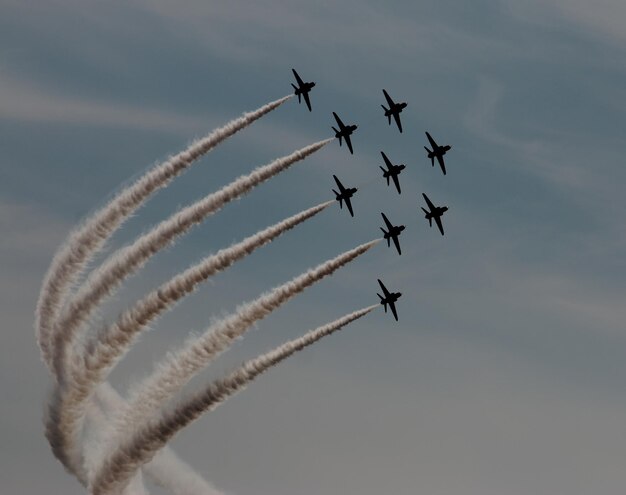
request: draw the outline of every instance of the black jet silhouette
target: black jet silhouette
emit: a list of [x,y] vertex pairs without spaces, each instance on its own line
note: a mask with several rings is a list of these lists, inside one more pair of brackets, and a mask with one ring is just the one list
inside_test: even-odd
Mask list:
[[428,152],[428,158],[430,158],[432,166],[434,167],[434,158],[436,157],[444,175],[446,175],[445,163],[443,157],[447,151],[451,149],[451,146],[447,145],[443,146],[439,146],[434,140],[430,134],[426,130],[426,135],[433,150],[432,151],[424,145],[425,150]]
[[303,81],[293,67],[292,70],[298,84],[297,88],[293,83],[291,84],[294,89],[294,94],[298,96],[299,103],[301,103],[301,97],[304,97],[305,102],[310,112],[311,110],[311,105],[308,92],[315,86],[315,82],[303,82]]
[[448,210],[447,206],[436,207],[430,200],[425,193],[422,193],[430,211],[428,211],[422,207],[421,209],[426,213],[425,217],[429,222],[430,227],[432,227],[432,223],[433,217],[442,235],[444,235],[444,232],[441,220],[441,216]]
[[399,236],[401,232],[405,229],[405,225],[394,226],[388,219],[385,214],[381,212],[381,214],[388,230],[388,231],[384,230],[382,227],[380,228],[384,235],[384,237],[387,241],[388,247],[390,247],[390,242],[392,239],[397,250],[399,255],[401,255],[401,250],[399,242]]
[[339,201],[340,207],[342,209],[342,202],[345,201],[347,207],[352,217],[354,215],[350,199],[353,195],[359,189],[355,188],[345,188],[339,180],[336,175],[332,175],[340,191],[340,193],[333,189],[336,196],[336,200]]
[[386,313],[388,304],[390,308],[396,321],[398,321],[398,317],[395,305],[395,302],[403,295],[399,292],[394,292],[390,293],[386,288],[380,279],[377,280],[383,292],[384,297],[377,293],[377,294],[381,300],[380,302],[384,307]]
[[388,119],[389,125],[391,125],[391,117],[393,116],[399,130],[402,134],[402,127],[399,115],[402,111],[408,104],[404,102],[400,103],[395,103],[386,91],[384,88],[383,92],[389,106],[387,109],[384,105],[381,105],[385,112],[385,115]]
[[335,112],[332,113],[336,121],[339,126],[340,130],[338,130],[334,127],[331,128],[335,131],[335,137],[339,139],[340,147],[342,143],[342,138],[345,138],[346,143],[351,154],[353,154],[353,150],[351,142],[350,137],[353,131],[357,129],[358,125],[347,125],[343,124],[343,123]]
[[400,195],[401,191],[398,176],[403,169],[406,168],[404,164],[397,165],[393,165],[385,154],[385,153],[381,151],[381,154],[385,162],[387,169],[386,169],[381,166],[379,167],[383,172],[383,176],[387,181],[388,187],[390,183],[389,181],[390,177],[392,178],[397,190]]

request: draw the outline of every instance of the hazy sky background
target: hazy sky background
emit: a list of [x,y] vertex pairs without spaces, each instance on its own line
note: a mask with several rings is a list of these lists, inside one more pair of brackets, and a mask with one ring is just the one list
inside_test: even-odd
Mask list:
[[[380,211],[407,227],[401,238],[403,256],[382,244],[266,319],[195,384],[307,330],[376,301],[377,276],[404,295],[398,304],[399,324],[379,310],[269,372],[241,394],[187,429],[172,444],[184,459],[223,490],[236,495],[403,494],[456,495],[622,494],[626,483],[626,195],[625,139],[626,119],[626,3],[620,0],[438,1],[173,1],[87,2],[75,0],[23,1],[0,0],[0,309],[4,322],[0,338],[0,467],[3,493],[85,493],[53,457],[43,434],[42,409],[52,385],[34,340],[33,315],[41,280],[56,249],[77,222],[104,202],[120,185],[229,119],[291,92],[291,67],[318,84],[311,93],[313,113],[293,99],[218,148],[146,205],[114,239],[110,247],[121,246],[165,216],[273,158],[332,135],[332,111],[360,127],[353,136],[354,156],[334,143],[209,219],[173,248],[159,255],[106,306],[95,321],[105,323],[146,291],[205,255],[294,213],[332,197],[332,173],[360,191],[354,196],[355,219],[335,206],[215,278],[160,321],[111,376],[120,391],[147,373],[164,352],[236,305],[334,255],[379,235]],[[450,208],[444,217],[445,238],[429,227],[421,212],[421,192]],[[448,176],[431,167],[423,148],[426,130],[452,149],[446,157]],[[381,150],[408,167],[401,175],[402,195],[387,187],[379,169]],[[383,86],[396,100],[409,102],[402,115],[405,133],[388,126],[381,109]]]

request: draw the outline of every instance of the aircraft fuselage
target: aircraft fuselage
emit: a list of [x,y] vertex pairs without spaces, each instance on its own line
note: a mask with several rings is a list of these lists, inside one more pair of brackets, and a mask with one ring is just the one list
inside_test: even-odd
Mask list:
[[398,301],[399,298],[401,297],[402,293],[398,292],[393,292],[395,293],[390,293],[386,298],[382,298],[381,300],[381,304],[384,305],[388,304],[392,304]]
[[442,156],[446,154],[446,152],[450,150],[451,146],[447,145],[445,146],[440,146],[434,147],[433,151],[429,151],[428,156],[429,158],[433,158],[438,156]]
[[385,178],[399,174],[405,167],[405,166],[406,165],[403,164],[399,165],[392,165],[390,169],[384,171],[384,176]]
[[301,86],[296,88],[295,91],[295,95],[299,95],[302,94],[307,93],[315,86],[315,82],[307,82],[309,83],[305,83]]
[[339,130],[335,130],[335,137],[338,138],[350,136],[357,128],[359,126],[355,125],[348,125],[343,128]]
[[425,217],[430,220],[431,219],[435,217],[439,217],[448,210],[448,206],[444,206],[442,207],[436,207],[431,211],[426,213]]
[[394,105],[390,106],[390,108],[385,110],[385,116],[389,117],[394,115],[395,114],[399,114],[407,105],[407,104],[403,102],[401,103],[395,103]]
[[354,195],[353,194],[357,192],[357,188],[346,188],[344,191],[338,194],[336,192],[337,199],[342,198],[340,199],[350,198]]

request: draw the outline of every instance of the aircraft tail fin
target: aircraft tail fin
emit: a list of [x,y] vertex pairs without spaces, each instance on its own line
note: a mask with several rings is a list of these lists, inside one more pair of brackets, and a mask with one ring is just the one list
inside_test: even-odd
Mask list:
[[385,116],[387,116],[389,125],[391,125],[391,116],[390,109],[387,108],[383,105],[381,105],[385,112]]
[[333,126],[332,128],[335,132],[336,133],[336,137],[338,137],[340,145],[341,147],[342,143],[342,136],[338,130]]
[[390,178],[386,169],[381,166],[378,167],[383,171],[383,177],[386,178],[387,182],[387,185],[389,185],[389,182]]
[[390,239],[389,232],[385,231],[381,226],[380,229],[383,233],[384,235],[384,239],[388,240],[387,241],[388,247],[390,247]]
[[301,93],[299,92],[299,88],[297,87],[292,83],[291,84],[294,89],[294,93],[298,96],[298,102],[301,103]]
[[381,105],[381,106],[385,112],[386,117],[387,115],[387,120],[389,121],[389,125],[391,125],[391,114],[389,113],[389,109],[383,105]]
[[332,190],[336,196],[336,200],[338,200],[340,205],[341,210],[342,209],[343,201],[343,199],[338,192],[333,189]]
[[378,293],[377,294],[381,301],[380,302],[384,307],[386,313],[387,311],[387,301],[386,303],[385,298]]

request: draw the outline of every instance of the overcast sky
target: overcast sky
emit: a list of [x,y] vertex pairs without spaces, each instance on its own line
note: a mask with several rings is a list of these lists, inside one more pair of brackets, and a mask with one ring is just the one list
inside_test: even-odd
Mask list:
[[[54,458],[43,435],[42,414],[52,384],[35,343],[33,316],[41,281],[54,253],[74,225],[103,203],[125,182],[230,119],[291,92],[292,67],[317,84],[311,93],[312,113],[293,99],[216,149],[144,207],[117,233],[108,249],[121,246],[159,220],[257,166],[332,134],[332,111],[359,127],[353,136],[354,156],[335,142],[207,220],[173,248],[159,255],[102,309],[96,322],[109,322],[140,295],[207,254],[294,213],[332,197],[332,174],[359,190],[353,199],[354,219],[336,205],[215,278],[155,325],[114,372],[111,379],[120,392],[148,373],[165,352],[243,302],[326,259],[379,235],[380,211],[404,226],[401,258],[384,243],[297,298],[265,320],[194,384],[199,385],[248,358],[339,316],[376,302],[377,278],[401,293],[398,324],[380,309],[259,378],[249,389],[185,430],[172,444],[181,456],[218,487],[234,495],[404,494],[461,495],[622,494],[626,483],[626,166],[626,4],[622,0],[332,1],[149,1],[109,2],[0,0],[0,312],[5,320],[0,337],[0,468],[3,493],[85,493]],[[444,217],[445,237],[429,227],[420,209],[422,192],[450,208]],[[424,149],[426,129],[442,144],[453,145],[446,158],[448,176],[431,166]],[[386,184],[379,169],[381,149],[396,163],[404,163],[401,197]],[[386,124],[382,88],[409,105],[402,114],[404,134]]]

